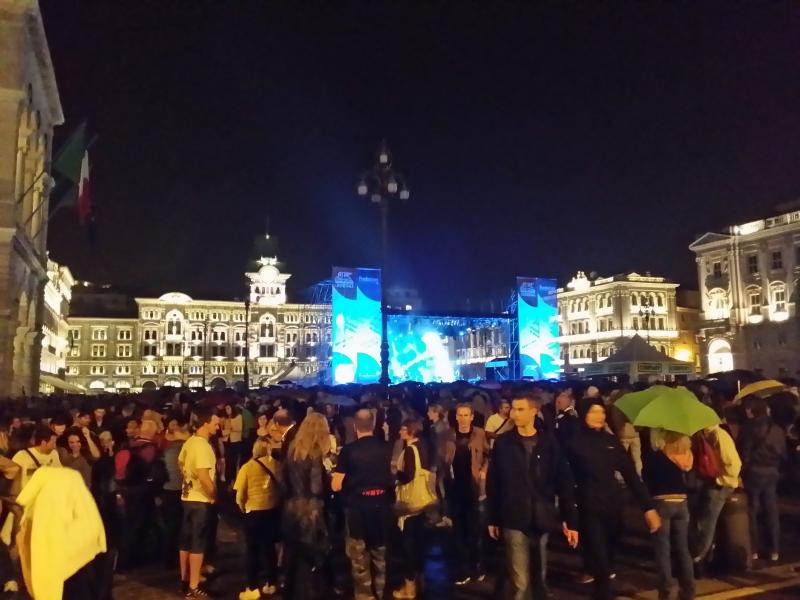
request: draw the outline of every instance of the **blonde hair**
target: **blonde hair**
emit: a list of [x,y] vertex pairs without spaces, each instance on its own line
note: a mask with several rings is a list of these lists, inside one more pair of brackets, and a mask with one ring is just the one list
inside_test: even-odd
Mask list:
[[254,459],[266,456],[269,453],[270,447],[268,438],[264,437],[258,437],[254,443],[252,451],[252,456]]
[[300,461],[308,459],[321,459],[328,454],[330,447],[329,429],[327,420],[324,416],[316,412],[312,412],[303,420],[299,427],[297,434],[290,447],[288,453],[290,460]]
[[691,451],[691,439],[687,436],[680,433],[659,429],[652,429],[650,434],[651,440],[651,444],[654,450],[659,450],[669,455],[677,455],[684,454]]

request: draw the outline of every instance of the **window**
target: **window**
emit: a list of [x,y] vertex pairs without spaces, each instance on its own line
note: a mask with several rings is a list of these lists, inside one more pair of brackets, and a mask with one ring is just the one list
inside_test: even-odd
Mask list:
[[210,369],[212,374],[217,375],[224,375],[226,372],[226,367],[225,365],[213,364],[215,365],[211,365]]
[[606,330],[606,323],[604,320],[600,320],[599,325],[599,331],[601,332],[605,332]]
[[242,342],[246,341],[246,332],[243,330],[235,330],[234,333],[234,341],[237,342]]
[[747,270],[749,274],[753,275],[759,273],[758,260],[758,255],[752,254],[747,256]]
[[274,337],[274,326],[273,322],[270,321],[266,322],[262,322],[260,326],[260,337],[270,338]]
[[67,366],[66,374],[69,375],[79,375],[80,372],[79,367],[75,366],[69,366],[68,368]]
[[100,329],[96,328],[92,330],[92,340],[103,341],[107,340],[107,330],[104,328]]
[[105,366],[101,365],[92,365],[90,368],[90,374],[93,375],[105,375]]
[[91,357],[96,358],[102,358],[106,357],[106,344],[93,344],[91,347]]
[[300,322],[299,315],[295,313],[286,313],[284,316],[284,322],[287,323],[298,323]]
[[181,343],[167,343],[166,346],[166,356],[176,357],[181,355]]
[[761,315],[761,293],[749,293],[750,315]]
[[779,289],[774,291],[774,296],[775,312],[786,312],[785,289]]
[[206,316],[204,312],[200,311],[194,311],[189,313],[189,319],[195,321],[201,321],[205,320]]
[[132,330],[128,329],[119,329],[117,333],[117,339],[120,340],[132,340]]
[[722,276],[722,267],[721,262],[718,261],[713,263],[713,277],[718,278]]
[[297,357],[297,347],[295,346],[290,346],[286,348],[286,357]]
[[631,297],[631,305],[635,306],[638,305],[638,297],[636,294],[632,294]]
[[115,372],[116,375],[130,375],[131,373],[131,367],[128,365],[117,365]]
[[189,374],[194,375],[201,375],[203,372],[203,366],[201,365],[190,365],[189,368]]
[[144,366],[143,364],[141,371],[143,376],[144,375],[153,375],[157,374],[157,368],[155,364],[146,364]]
[[774,270],[779,270],[783,268],[783,264],[782,253],[781,251],[773,251],[771,255],[771,268]]
[[69,354],[70,357],[79,357],[80,355],[80,348],[78,347],[74,347],[70,349]]
[[167,325],[166,323],[167,331],[166,329],[168,335],[180,335],[182,332],[182,315],[175,310],[167,315]]
[[227,355],[226,347],[219,345],[221,346],[216,346],[213,348],[212,355],[215,357],[226,357]]
[[164,368],[164,373],[167,375],[180,375],[181,373],[181,366],[179,365],[165,365]]
[[234,357],[237,358],[242,358],[246,357],[247,350],[246,346],[240,345],[234,347]]
[[158,320],[160,317],[160,311],[154,310],[143,310],[142,313],[142,318],[148,320]]
[[205,333],[203,329],[197,328],[196,328],[191,331],[190,336],[191,341],[203,341]]
[[219,342],[223,342],[227,341],[227,332],[224,330],[216,330],[212,332],[212,341]]
[[318,334],[315,332],[306,332],[305,337],[305,343],[308,344],[314,344],[318,342]]
[[233,370],[233,374],[236,375],[243,375],[244,373],[244,365],[234,365]]
[[632,321],[633,323],[633,328],[634,330],[638,330],[639,328],[639,322],[638,317],[633,317]]
[[157,356],[157,345],[150,343],[145,343],[143,346],[142,352],[144,356]]
[[658,318],[658,329],[660,330],[664,330],[665,328],[665,320],[663,317],[659,317],[661,318]]
[[292,331],[294,332],[287,332],[286,335],[286,343],[297,343],[298,339],[298,335],[297,331]]
[[245,313],[240,313],[236,312],[238,313],[234,313],[232,317],[234,322],[245,322],[246,318],[246,317]]
[[81,331],[79,328],[69,329],[69,338],[73,341],[79,341],[81,338]]
[[275,356],[275,348],[274,344],[261,344],[259,348],[259,356],[261,357],[270,358]]
[[657,306],[659,307],[663,307],[664,305],[664,299],[663,295],[659,294],[657,297]]
[[156,341],[158,338],[158,331],[154,329],[145,329],[143,333],[143,339],[146,341]]
[[117,357],[127,358],[132,356],[132,348],[131,344],[121,344],[117,346]]

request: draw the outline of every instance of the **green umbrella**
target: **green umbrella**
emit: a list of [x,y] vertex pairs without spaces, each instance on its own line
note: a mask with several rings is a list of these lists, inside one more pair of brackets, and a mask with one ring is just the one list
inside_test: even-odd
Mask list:
[[618,409],[633,423],[638,415],[644,407],[657,398],[675,391],[673,388],[661,385],[656,385],[641,391],[628,393],[621,396],[613,405]]
[[718,415],[709,407],[698,400],[695,395],[684,388],[679,388],[666,392],[662,392],[641,409],[636,417],[632,422],[634,426],[658,428],[679,433],[690,436],[698,431],[721,423]]

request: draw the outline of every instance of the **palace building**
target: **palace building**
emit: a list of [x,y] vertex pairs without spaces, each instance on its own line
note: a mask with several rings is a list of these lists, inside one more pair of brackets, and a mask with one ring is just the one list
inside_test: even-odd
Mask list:
[[[262,254],[253,264],[246,276],[250,293],[245,300],[201,300],[176,291],[156,297],[137,297],[126,304],[124,297],[109,290],[104,301],[102,290],[86,305],[93,308],[94,316],[81,311],[69,321],[70,348],[67,363],[67,381],[89,392],[112,391],[139,391],[165,386],[218,389],[248,385],[252,388],[274,384],[284,380],[307,385],[320,383],[326,380],[331,350],[331,320],[330,303],[295,304],[287,302],[286,284],[291,275],[280,271],[277,257]],[[269,236],[263,236],[262,250],[269,245]]]

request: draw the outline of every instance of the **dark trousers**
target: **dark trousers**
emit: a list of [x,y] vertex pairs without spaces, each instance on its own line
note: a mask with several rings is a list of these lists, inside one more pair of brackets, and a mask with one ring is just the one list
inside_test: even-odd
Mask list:
[[483,546],[482,542],[484,527],[484,521],[481,503],[475,498],[471,491],[451,494],[449,506],[453,524],[456,564],[455,572],[458,580],[462,579],[468,576],[477,576],[483,572]]
[[[751,543],[754,554],[765,549],[769,553],[779,553],[780,525],[777,491],[779,476],[777,469],[773,472],[768,471],[754,474],[748,473],[744,480],[744,487],[748,497]],[[762,523],[768,535],[766,544],[762,543],[762,535],[761,537]],[[764,521],[760,520],[762,510]]]
[[159,556],[163,540],[163,533],[155,504],[155,499],[149,494],[132,494],[124,496],[123,546],[120,559],[126,567],[139,566],[149,563],[154,556]]
[[210,563],[216,559],[217,549],[217,545],[216,540],[219,521],[219,515],[216,503],[211,505],[209,505],[207,535],[204,553],[204,560],[206,563]]
[[547,571],[547,559],[546,555],[547,535],[533,534],[511,529],[504,529],[502,534],[505,548],[506,564],[508,572],[508,580],[502,583],[509,585],[508,596],[514,600],[528,600],[532,597],[538,599],[545,598],[547,593],[546,577]]
[[269,510],[252,511],[244,515],[244,530],[246,546],[247,564],[247,580],[249,589],[257,589],[261,587],[259,577],[262,564],[265,568],[266,578],[266,584],[275,584],[277,580],[277,556],[275,547],[278,537],[278,532],[280,524],[280,513],[278,508]]
[[233,486],[238,471],[240,458],[242,454],[243,444],[242,442],[228,442],[224,444],[225,458],[225,472],[226,484],[229,486]]
[[414,580],[424,572],[425,554],[425,514],[421,514],[405,518],[402,534],[403,564],[402,572],[406,580]]
[[315,579],[314,566],[310,558],[299,549],[292,544],[285,544],[286,560],[286,586],[284,592],[284,597],[288,600],[308,600],[316,597],[314,581]]
[[580,531],[584,557],[587,570],[595,579],[594,584],[593,597],[597,600],[611,600],[614,596],[611,587],[611,575],[614,570],[614,562],[622,530],[623,516],[621,511],[611,511],[607,512],[583,512]]
[[180,490],[164,490],[161,497],[162,501],[160,508],[161,520],[163,524],[164,530],[163,556],[165,564],[172,565],[178,555],[180,531],[182,520],[182,503],[180,495]]

